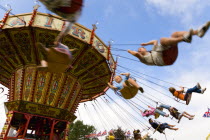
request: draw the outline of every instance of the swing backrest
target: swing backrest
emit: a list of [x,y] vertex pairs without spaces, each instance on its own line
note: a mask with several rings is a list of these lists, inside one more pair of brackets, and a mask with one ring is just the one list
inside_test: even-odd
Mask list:
[[135,87],[131,85],[127,82],[125,82],[127,86],[120,90],[121,94],[122,94],[123,98],[127,99],[131,99],[131,98],[135,97],[138,92],[138,88]]
[[167,65],[171,65],[176,61],[178,54],[178,49],[177,44],[175,45],[170,47],[169,49],[165,50],[162,52],[163,60],[166,66]]
[[81,9],[83,2],[83,0],[71,0],[70,5],[70,6],[63,7],[59,7],[57,10],[66,14],[72,14],[76,12]]
[[188,105],[190,103],[192,95],[192,93],[190,94],[188,94],[188,96],[186,100],[186,105]]

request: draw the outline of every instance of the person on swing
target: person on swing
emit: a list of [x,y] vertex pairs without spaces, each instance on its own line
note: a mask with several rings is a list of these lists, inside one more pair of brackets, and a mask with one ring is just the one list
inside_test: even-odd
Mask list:
[[137,84],[137,82],[131,78],[130,77],[130,73],[121,73],[121,74],[114,77],[115,84],[113,85],[110,83],[108,83],[108,86],[114,90],[118,90],[118,91],[122,90],[122,89],[127,87],[129,85],[127,84],[134,86],[136,88],[142,93],[144,92],[143,88]]
[[129,53],[136,57],[143,63],[147,65],[152,65],[161,66],[172,65],[175,61],[177,57],[178,51],[177,47],[180,42],[184,42],[191,43],[192,39],[192,36],[195,35],[199,36],[201,38],[203,37],[209,28],[210,24],[210,21],[208,21],[208,22],[201,27],[201,28],[196,30],[190,29],[190,31],[182,31],[174,32],[169,38],[165,38],[165,37],[160,39],[160,43],[159,45],[158,40],[153,40],[146,43],[141,43],[140,45],[142,46],[153,45],[153,47],[152,51],[147,51],[147,49],[143,47],[141,47],[137,50],[139,51],[134,51],[128,50],[128,54]]
[[58,44],[54,44],[54,47],[48,48],[43,44],[39,42],[38,41],[37,45],[40,49],[40,50],[43,54],[45,56],[44,60],[41,60],[41,66],[37,66],[38,70],[45,71],[55,72],[57,73],[61,72],[65,72],[69,69],[71,69],[73,68],[72,63],[73,57],[71,52],[77,50],[76,48],[72,49],[69,49],[68,46],[65,45],[59,42]]
[[175,126],[176,125],[171,125],[167,123],[160,123],[160,124],[154,121],[152,121],[154,120],[150,118],[149,121],[150,125],[156,130],[161,133],[163,133],[163,131],[167,128],[171,130],[178,130],[178,128],[174,128]]
[[177,119],[178,120],[178,124],[183,116],[189,119],[190,120],[192,120],[193,119],[195,115],[192,115],[185,111],[181,112],[177,109],[176,108],[169,105],[163,104],[162,104],[158,107],[167,109],[170,113],[170,115]]
[[154,115],[155,117],[156,113],[164,117],[169,117],[169,114],[167,114],[158,108],[155,108],[148,106],[150,109],[151,110],[145,110],[144,113],[141,109],[140,111],[143,117],[146,117],[144,116],[148,117],[152,115]]
[[197,83],[197,85],[192,88],[187,89],[186,93],[184,95],[184,87],[180,87],[181,89],[182,90],[177,90],[173,87],[170,87],[169,90],[172,94],[174,96],[178,99],[185,101],[186,101],[188,102],[187,105],[189,102],[188,100],[189,97],[192,97],[190,96],[194,91],[194,93],[198,93],[203,94],[206,90],[206,88],[201,89],[201,87],[199,83]]

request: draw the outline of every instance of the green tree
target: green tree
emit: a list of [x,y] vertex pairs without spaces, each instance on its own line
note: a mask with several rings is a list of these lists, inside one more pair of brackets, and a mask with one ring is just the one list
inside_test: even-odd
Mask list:
[[126,138],[125,133],[121,128],[122,127],[118,127],[118,129],[114,130],[114,135],[116,139],[123,140]]
[[95,131],[96,131],[95,127],[91,125],[86,125],[82,123],[84,122],[79,120],[71,124],[69,132],[69,140],[87,140],[89,139],[85,138],[85,135],[88,135],[94,132]]

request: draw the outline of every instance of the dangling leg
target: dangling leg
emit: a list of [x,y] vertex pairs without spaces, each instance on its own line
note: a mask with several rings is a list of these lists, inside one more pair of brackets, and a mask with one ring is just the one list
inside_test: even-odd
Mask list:
[[[177,38],[182,37],[190,32],[188,31],[178,31],[176,32],[175,32],[171,34],[171,38]],[[198,33],[198,31],[196,30],[192,30],[191,34],[193,35],[197,35]]]
[[160,44],[164,46],[170,46],[178,43],[182,41],[183,41],[183,37],[178,37],[180,38],[161,38],[160,40]]
[[186,91],[186,95],[188,93],[192,93],[193,92],[203,94],[206,90],[206,88],[200,89],[200,85],[198,83],[195,87],[191,88]]
[[192,88],[189,88],[186,92],[186,94],[193,93],[191,92],[201,93],[201,89],[198,88],[197,85]]
[[[210,26],[210,21],[207,22],[200,28],[196,30],[192,30],[192,35],[196,35],[200,37],[203,37],[208,30]],[[173,38],[177,38],[183,36],[189,32],[186,31],[180,31],[172,33],[171,37]]]
[[184,111],[183,114],[185,114],[191,117],[191,118],[195,116],[196,115],[192,115]]
[[54,44],[57,45],[65,35],[69,34],[68,33],[71,29],[73,24],[77,21],[81,14],[81,9],[79,10],[75,13],[73,14],[69,14],[66,19],[67,19],[65,27],[59,34],[56,38]]
[[162,116],[169,117],[169,114],[167,114],[164,112],[158,109],[156,109],[155,112],[156,113],[160,114]]
[[175,127],[175,125],[173,125],[167,124],[171,127]]
[[197,33],[198,32],[194,31],[192,29],[188,32],[189,31],[182,31],[174,32],[171,36],[171,38],[161,38],[160,40],[160,44],[164,46],[171,46],[176,45],[180,42],[184,41],[190,43],[191,43],[192,37],[192,35],[196,35]]
[[178,130],[180,128],[175,128],[171,127],[167,129],[174,130]]
[[139,86],[136,82],[137,81],[132,80],[134,79],[129,78],[127,81],[132,85],[139,89],[142,93],[144,92],[143,88]]
[[171,106],[163,104],[162,104],[158,107],[164,108],[169,110],[171,107]]
[[176,125],[171,125],[167,123],[162,123],[164,124],[160,124],[165,128],[167,128],[173,130],[178,130],[178,128],[172,128]]
[[59,34],[56,38],[54,43],[55,45],[56,47],[60,41],[61,43],[61,40],[64,36],[68,34],[68,33],[71,29],[73,24],[72,22],[66,21],[66,23],[65,27]]
[[181,115],[189,119],[190,120],[192,120],[194,118],[187,115],[184,113]]

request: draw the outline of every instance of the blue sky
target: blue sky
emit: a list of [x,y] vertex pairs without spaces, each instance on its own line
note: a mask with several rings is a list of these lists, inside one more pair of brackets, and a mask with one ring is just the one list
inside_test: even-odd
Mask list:
[[[209,8],[210,4],[210,0],[163,0],[104,0],[106,1],[98,0],[85,0],[82,15],[78,22],[88,28],[92,28],[92,24],[99,22],[98,28],[96,34],[106,43],[112,39],[117,44],[137,44],[162,37],[167,37],[175,31],[184,30],[188,30],[191,28],[197,28],[210,19],[210,12]],[[180,43],[179,48],[179,57],[174,65],[165,67],[161,67],[147,66],[143,64],[121,58],[119,60],[119,65],[130,68],[137,71],[180,85],[183,85],[189,87],[193,86],[199,81],[202,85],[207,87],[207,92],[203,95],[194,95],[191,104],[187,106],[178,103],[166,97],[163,97],[157,93],[150,89],[145,88],[147,91],[172,105],[196,115],[196,117],[193,121],[183,120],[178,126],[181,130],[174,132],[167,130],[168,138],[170,140],[175,139],[180,140],[185,139],[193,140],[204,139],[210,132],[210,120],[202,117],[203,113],[207,110],[207,106],[210,106],[209,102],[210,100],[210,94],[208,88],[210,84],[210,75],[209,71],[210,65],[209,51],[210,47],[210,32],[208,32],[205,37],[201,39],[194,36],[192,44]],[[31,12],[34,4],[34,0],[0,0],[0,5],[10,4],[12,7],[12,12],[15,14]],[[126,52],[113,51],[111,52],[116,55],[118,54],[127,57],[138,60]],[[116,48],[136,50],[139,46],[138,45],[134,46],[112,46]],[[171,95],[167,91],[155,86],[150,83],[145,83],[151,86],[162,91],[166,94]],[[164,136],[156,133],[152,136],[160,140],[165,138]],[[169,122],[174,124],[174,122],[168,119],[160,118],[160,122]],[[113,97],[117,102],[122,103],[122,106],[126,107],[121,100],[114,96]],[[43,5],[38,11],[46,13],[47,11]],[[84,108],[80,107],[79,109],[81,114],[85,115]],[[154,81],[165,86],[172,86],[159,81]],[[3,18],[4,11],[0,9],[0,18]],[[108,93],[111,97],[114,93],[110,91]],[[139,116],[138,112],[131,112],[137,116]],[[189,131],[195,132],[189,136]],[[90,122],[82,117],[86,123]],[[5,121],[2,119],[0,125]],[[119,123],[118,125],[122,126],[126,129],[123,125]],[[121,72],[124,69],[118,68]]]

